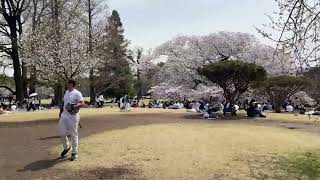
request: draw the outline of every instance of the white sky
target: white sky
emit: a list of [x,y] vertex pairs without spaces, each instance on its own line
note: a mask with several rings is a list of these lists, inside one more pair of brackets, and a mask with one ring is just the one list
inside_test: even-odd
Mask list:
[[108,3],[110,10],[114,9],[118,10],[124,24],[126,36],[130,40],[132,46],[141,46],[146,49],[155,47],[177,35],[185,35],[194,34],[192,35],[205,34],[221,31],[244,32],[253,34],[264,43],[270,43],[259,34],[256,31],[253,26],[263,27],[261,25],[269,22],[265,14],[272,14],[275,9],[275,4],[274,0],[109,0]]
[[245,32],[253,34],[261,41],[267,44],[271,44],[270,42],[257,33],[253,26],[263,27],[261,25],[270,22],[265,14],[272,14],[276,8],[275,0],[108,0],[108,4],[110,11],[114,9],[118,10],[123,22],[126,36],[131,42],[131,47],[140,46],[146,49],[153,48],[170,39],[178,35],[193,35],[208,34],[214,32],[224,31],[241,32]]

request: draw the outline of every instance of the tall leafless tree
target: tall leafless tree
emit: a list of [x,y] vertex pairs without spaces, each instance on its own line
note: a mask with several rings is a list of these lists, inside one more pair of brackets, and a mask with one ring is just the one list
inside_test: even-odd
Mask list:
[[[88,53],[90,58],[95,58],[94,51],[94,38],[93,34],[95,30],[95,24],[97,23],[96,18],[100,18],[103,13],[107,8],[108,7],[103,4],[105,2],[102,0],[85,0],[84,3],[84,9],[86,13],[84,21],[88,29],[88,41],[89,39],[88,46]],[[90,87],[90,104],[95,104],[96,102],[96,90],[95,73],[93,73],[97,70],[93,66],[90,70],[89,75]]]
[[25,18],[23,18],[23,14],[27,11],[30,3],[28,0],[1,0],[0,9],[1,18],[0,23],[0,31],[1,35],[5,37],[5,40],[1,42],[0,46],[0,50],[8,55],[12,59],[14,72],[14,76],[16,91],[16,100],[21,101],[24,99],[23,84],[20,55],[19,54],[19,39],[23,31],[23,25]]

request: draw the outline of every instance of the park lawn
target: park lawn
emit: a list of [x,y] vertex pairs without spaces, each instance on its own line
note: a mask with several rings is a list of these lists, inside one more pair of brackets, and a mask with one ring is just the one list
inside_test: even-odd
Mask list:
[[[320,116],[311,116],[309,119],[309,116],[296,113],[280,113],[268,112],[264,112],[264,114],[268,117],[264,118],[255,118],[258,120],[266,120],[279,121],[288,122],[307,123],[313,123],[316,121],[320,121]],[[247,118],[246,111],[241,111],[237,113],[239,119],[242,119]]]
[[[53,168],[62,169],[85,170],[106,168],[107,169],[120,167],[128,169],[132,174],[123,175],[122,179],[233,179],[258,179],[262,177],[269,179],[274,179],[273,174],[276,174],[274,167],[276,163],[275,160],[293,153],[315,152],[320,148],[320,139],[318,135],[309,133],[271,127],[267,127],[248,125],[218,123],[205,121],[195,123],[184,123],[153,125],[138,126],[120,130],[109,131],[94,135],[81,139],[79,145],[80,149],[78,161],[71,163],[67,161],[57,165]],[[52,148],[52,154],[56,154],[61,150],[61,146]]]
[[297,122],[310,123],[314,123],[316,121],[320,121],[320,116],[311,116],[309,119],[309,116],[305,115],[296,114],[292,113],[276,113],[268,112],[270,113],[266,113],[267,117],[266,119],[271,120],[275,120],[289,122]]
[[[41,99],[41,104],[46,105],[50,105],[52,101],[52,99]],[[90,101],[90,97],[84,97],[85,101]]]
[[[46,120],[57,119],[58,114],[59,110],[55,109],[56,110],[46,110],[31,112],[24,112],[26,111],[17,112],[11,115],[6,115],[0,116],[0,122],[22,122],[31,121]],[[263,120],[269,120],[289,122],[313,123],[317,120],[320,120],[320,116],[311,116],[311,119],[305,115],[294,114],[282,113],[281,114],[269,112],[266,114],[268,118],[256,118]],[[123,114],[123,112],[119,112],[119,108],[112,108],[109,106],[101,109],[91,108],[86,108],[81,110],[81,117],[98,116],[100,115]],[[177,110],[152,109],[142,108],[134,109],[136,108],[131,108],[131,112],[125,112],[130,114],[159,113],[185,113],[186,111],[185,109]],[[246,118],[246,112],[242,111],[238,113],[238,119]]]
[[[114,107],[116,108],[105,107],[100,109],[94,108],[87,108],[81,109],[80,114],[81,118],[104,115],[123,114],[136,114],[157,113],[183,113],[186,111],[184,110],[178,110],[156,109],[149,109],[145,108],[141,109],[131,108],[131,112],[120,112],[119,108]],[[32,112],[21,111],[10,115],[4,115],[0,116],[0,122],[23,122],[32,121],[51,120],[58,119],[58,115],[59,111],[58,109],[53,109],[55,110],[40,110]]]

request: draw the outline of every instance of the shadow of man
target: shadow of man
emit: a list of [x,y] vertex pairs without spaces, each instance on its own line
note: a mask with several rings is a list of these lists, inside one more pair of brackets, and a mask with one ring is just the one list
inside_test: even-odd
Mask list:
[[43,137],[36,139],[39,140],[44,141],[47,140],[58,139],[61,137],[59,136],[50,136],[48,137]]
[[67,160],[66,158],[55,158],[57,159],[45,160],[41,160],[33,162],[27,165],[22,169],[16,170],[19,172],[32,171],[36,171],[48,169],[54,166],[59,163],[61,163]]

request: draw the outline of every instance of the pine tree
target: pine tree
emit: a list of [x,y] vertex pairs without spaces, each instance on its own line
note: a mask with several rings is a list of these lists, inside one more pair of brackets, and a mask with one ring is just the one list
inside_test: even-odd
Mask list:
[[108,19],[108,24],[105,30],[104,43],[102,43],[101,55],[104,59],[101,68],[99,68],[100,74],[100,85],[98,94],[103,94],[107,97],[120,97],[126,94],[132,93],[133,85],[132,87],[133,79],[131,71],[127,57],[128,47],[129,42],[125,39],[123,26],[119,14],[116,10],[113,10],[111,15]]

